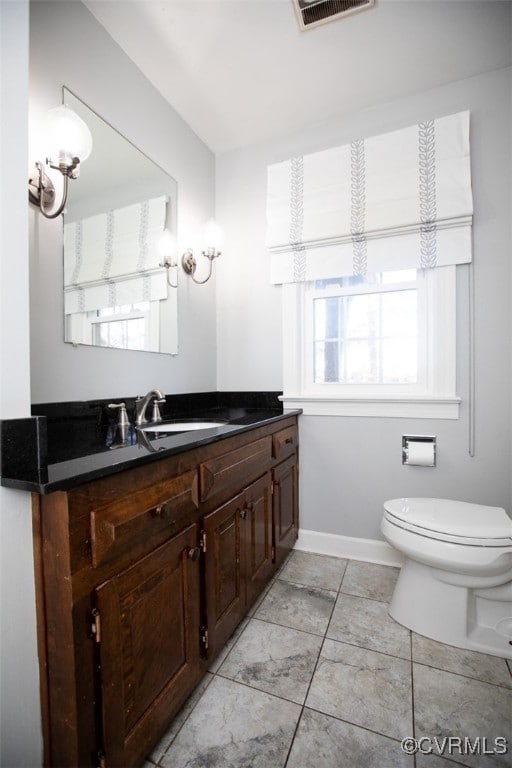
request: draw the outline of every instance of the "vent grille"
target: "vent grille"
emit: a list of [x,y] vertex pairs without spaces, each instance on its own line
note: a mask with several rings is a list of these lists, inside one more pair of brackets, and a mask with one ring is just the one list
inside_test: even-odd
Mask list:
[[295,7],[299,23],[300,29],[307,29],[373,6],[376,0],[292,0]]

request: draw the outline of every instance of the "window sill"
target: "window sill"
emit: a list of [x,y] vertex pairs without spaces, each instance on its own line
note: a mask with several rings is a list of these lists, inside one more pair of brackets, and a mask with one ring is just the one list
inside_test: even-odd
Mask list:
[[301,409],[304,415],[321,416],[346,416],[369,417],[407,418],[448,419],[459,419],[460,398],[454,397],[358,397],[359,398],[302,396],[285,394],[279,398],[286,409]]

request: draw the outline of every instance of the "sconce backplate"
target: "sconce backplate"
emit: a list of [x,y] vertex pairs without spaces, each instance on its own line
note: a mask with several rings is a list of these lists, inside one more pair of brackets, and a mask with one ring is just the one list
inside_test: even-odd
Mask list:
[[49,177],[44,172],[38,163],[33,173],[29,178],[29,201],[40,207],[42,194],[42,207],[46,210],[51,209],[55,200],[55,188],[53,183]]
[[187,249],[182,256],[182,266],[184,270],[187,275],[193,275],[195,272],[197,264],[196,260],[191,249]]

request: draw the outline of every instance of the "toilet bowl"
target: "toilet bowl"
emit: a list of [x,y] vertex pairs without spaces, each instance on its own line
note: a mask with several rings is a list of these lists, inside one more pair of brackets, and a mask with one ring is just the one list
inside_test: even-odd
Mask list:
[[399,623],[420,634],[443,643],[512,659],[512,521],[503,509],[451,500],[422,498],[403,498],[385,501],[381,529],[386,540],[405,556],[390,605],[389,613]]

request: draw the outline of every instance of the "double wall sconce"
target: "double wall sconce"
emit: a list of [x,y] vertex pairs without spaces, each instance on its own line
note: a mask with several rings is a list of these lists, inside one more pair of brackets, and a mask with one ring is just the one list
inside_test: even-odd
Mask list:
[[[208,273],[204,279],[197,279],[195,275],[197,267],[197,262],[194,256],[193,250],[189,248],[183,254],[181,260],[181,265],[185,273],[197,284],[204,284],[209,280],[212,274],[212,270],[213,260],[221,255],[220,247],[223,237],[221,229],[213,219],[209,219],[204,231],[204,238],[205,248],[201,254],[209,260],[209,268]],[[177,275],[175,285],[170,278],[170,269],[177,269],[179,265],[174,259],[177,248],[177,244],[176,239],[168,230],[164,230],[159,242],[159,248],[160,254],[164,257],[159,266],[167,269],[167,282],[172,288],[177,288]]]
[[197,265],[192,249],[187,249],[182,256],[182,266],[186,274],[190,276],[195,283],[199,284],[203,284],[207,282],[211,276],[212,270],[213,260],[221,255],[220,247],[222,240],[222,232],[220,228],[214,220],[210,219],[206,225],[204,232],[204,239],[205,249],[201,254],[209,260],[209,270],[207,276],[202,280],[198,280],[195,276]]
[[[92,149],[92,138],[91,133],[85,122],[71,109],[64,105],[49,111],[46,123],[47,140],[45,149],[47,156],[45,164],[39,162],[35,163],[35,173],[29,178],[29,201],[38,206],[41,212],[46,218],[53,219],[59,216],[63,211],[66,205],[68,190],[68,180],[78,178],[80,170],[80,163],[88,158]],[[45,165],[58,171],[63,175],[62,198],[56,208],[56,195],[55,186],[45,170]]]

